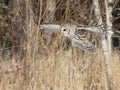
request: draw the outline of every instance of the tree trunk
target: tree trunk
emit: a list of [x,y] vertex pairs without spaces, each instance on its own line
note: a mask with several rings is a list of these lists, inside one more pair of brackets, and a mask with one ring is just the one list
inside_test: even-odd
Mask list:
[[[111,89],[113,89],[112,74],[111,65],[110,61],[111,51],[111,42],[112,28],[112,23],[110,22],[111,20],[110,21],[111,17],[111,13],[112,9],[111,7],[108,7],[108,2],[109,1],[105,0],[106,14],[106,20],[107,28],[105,26],[104,29],[107,29],[107,39],[106,38],[106,34],[104,31],[102,35],[101,34],[102,40],[102,47],[105,58],[106,74],[107,72],[108,79],[108,83],[111,85],[109,85]],[[96,20],[98,21],[98,25],[103,25],[103,21],[102,18],[100,11],[99,3],[98,0],[93,0],[95,8],[95,10],[94,8],[95,12]]]
[[111,16],[112,12],[112,0],[105,0],[105,4],[106,14],[106,20],[107,28],[106,26],[107,34],[107,40],[108,46],[107,44],[108,50],[109,54],[108,52],[109,58],[110,59],[106,60],[106,64],[105,62],[107,69],[108,81],[110,85],[110,87],[112,90],[116,88],[115,87],[112,79],[112,72],[110,64],[111,54],[112,49],[110,48],[112,48],[111,45],[112,45],[111,42],[111,38],[113,33],[112,30],[112,21],[111,23],[112,19],[112,14]]

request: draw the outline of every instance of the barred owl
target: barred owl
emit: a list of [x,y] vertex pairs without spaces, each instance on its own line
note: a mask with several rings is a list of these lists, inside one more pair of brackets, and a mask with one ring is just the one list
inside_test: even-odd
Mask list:
[[66,24],[58,25],[53,25],[49,24],[45,25],[41,25],[41,28],[45,30],[47,32],[61,32],[64,36],[69,38],[70,40],[71,38],[72,46],[77,47],[91,54],[93,54],[97,53],[98,49],[85,37],[87,36],[82,33],[84,30],[80,30],[80,32],[77,28],[77,25],[73,23],[64,23]]

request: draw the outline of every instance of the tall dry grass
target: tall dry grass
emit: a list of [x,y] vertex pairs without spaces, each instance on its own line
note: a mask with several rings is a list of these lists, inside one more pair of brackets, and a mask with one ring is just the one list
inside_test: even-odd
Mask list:
[[[37,53],[36,56],[36,60],[29,60],[28,66],[25,67],[24,62],[25,61],[17,62],[13,62],[10,64],[9,65],[7,61],[2,61],[1,64],[3,65],[1,69],[0,70],[0,89],[3,90],[109,90],[108,84],[107,81],[107,77],[105,72],[106,70],[105,69],[104,60],[102,55],[100,52],[96,55],[92,56],[93,55],[84,54],[80,53],[78,49],[79,48],[70,48],[66,51],[59,49],[59,50],[55,47],[56,45],[50,47],[51,49],[46,52],[44,53],[46,54],[41,54]],[[120,72],[120,57],[118,52],[116,52],[112,54],[112,58],[111,60],[114,82],[117,90],[119,90],[120,86],[119,87],[120,79],[119,80]]]
[[[25,5],[21,10],[25,8],[24,12],[22,14],[24,18],[21,18],[20,13],[23,11],[17,12],[16,10],[16,12],[20,17],[18,18],[24,19],[23,27],[26,39],[23,44],[24,50],[24,56],[22,60],[19,57],[18,59],[19,55],[15,54],[10,63],[8,60],[7,56],[4,58],[0,57],[0,67],[1,65],[0,72],[0,90],[110,90],[109,88],[109,84],[107,80],[106,70],[105,66],[104,57],[101,49],[100,48],[100,44],[98,45],[99,49],[99,52],[95,55],[90,55],[84,52],[78,48],[72,47],[65,42],[70,40],[64,37],[60,34],[55,34],[51,44],[48,47],[45,43],[48,36],[48,35],[41,32],[38,25],[39,24],[48,20],[45,20],[49,12],[48,10],[49,9],[44,6],[48,1],[44,2],[43,0],[37,1],[39,2],[33,4],[32,0],[23,0],[23,1]],[[88,0],[82,1],[84,0],[78,0],[80,1],[78,5],[74,6],[69,6],[71,5],[69,0],[65,2],[61,0],[61,2],[56,4],[59,6],[55,8],[58,9],[59,14],[55,14],[57,15],[56,23],[60,23],[68,21],[72,19],[76,22],[89,25],[95,24],[94,17],[92,12],[93,8],[91,5],[88,9],[88,7],[92,2]],[[120,51],[116,50],[112,52],[112,55],[111,62],[113,74],[113,78],[115,85],[115,90],[119,90],[120,86],[119,87],[120,81],[119,77],[120,75]],[[64,10],[64,14],[61,14],[61,10]],[[75,10],[71,11],[70,12],[71,8],[75,8]],[[17,0],[18,6],[20,5],[20,4]],[[97,40],[100,40],[97,38],[96,42],[99,43]],[[35,12],[36,8],[37,10],[39,10]],[[7,54],[10,53],[9,50]],[[35,6],[37,3],[36,7]]]

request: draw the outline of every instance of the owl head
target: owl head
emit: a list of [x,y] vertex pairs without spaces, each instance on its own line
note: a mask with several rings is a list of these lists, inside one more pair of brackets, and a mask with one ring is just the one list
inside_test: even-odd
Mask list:
[[61,31],[64,35],[65,36],[69,36],[70,30],[71,29],[65,26],[63,27],[62,27]]
[[75,30],[77,26],[74,24],[70,23],[66,23],[62,25],[61,32],[65,35],[63,36],[68,36],[72,34],[74,34]]

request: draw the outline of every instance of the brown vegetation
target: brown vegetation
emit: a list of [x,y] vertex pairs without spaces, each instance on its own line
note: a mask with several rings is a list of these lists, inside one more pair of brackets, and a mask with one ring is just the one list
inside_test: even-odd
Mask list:
[[[51,14],[48,7],[47,8],[48,1],[53,1],[51,0],[1,0],[2,3],[9,1],[7,5],[8,5],[8,9],[0,8],[0,46],[1,50],[0,65],[0,90],[109,90],[109,84],[107,80],[106,70],[105,65],[103,53],[101,49],[100,42],[97,40],[101,40],[96,36],[94,39],[94,41],[99,48],[99,52],[95,55],[90,55],[84,52],[78,48],[71,47],[70,42],[67,38],[63,37],[60,33],[58,34],[52,34],[52,41],[50,45],[46,45],[46,41],[48,38],[48,34],[46,34],[39,29],[39,24],[46,23],[59,23],[59,24],[73,20],[78,23],[85,25],[96,25],[97,22],[94,19],[92,0],[77,0],[62,0],[56,0],[54,15],[53,14],[54,19],[50,20]],[[113,78],[115,86],[115,90],[119,90],[120,86],[119,87],[120,81],[120,51],[114,50],[112,53],[111,61],[113,74]],[[88,35],[91,39],[93,36]],[[101,4],[103,2],[100,0]]]

